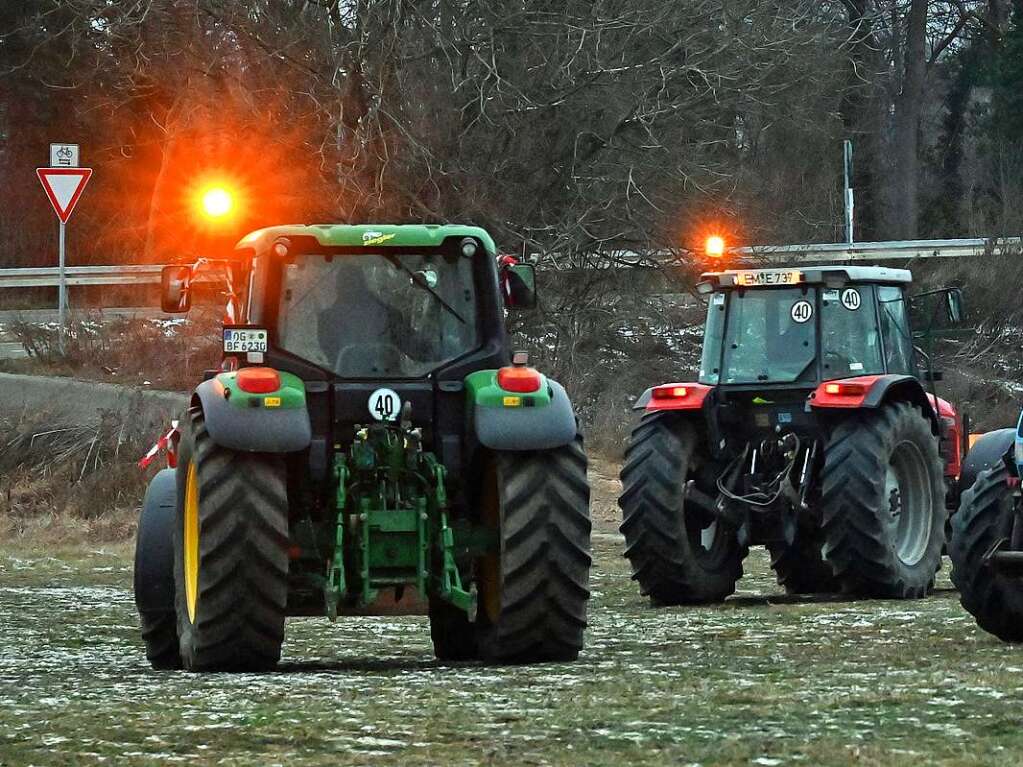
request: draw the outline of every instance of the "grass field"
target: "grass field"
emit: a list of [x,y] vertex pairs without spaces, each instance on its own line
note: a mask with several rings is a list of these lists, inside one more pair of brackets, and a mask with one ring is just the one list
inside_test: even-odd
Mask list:
[[1022,748],[1023,652],[980,633],[949,591],[913,603],[792,601],[766,596],[778,592],[758,555],[739,595],[721,608],[651,610],[637,597],[611,539],[598,538],[592,621],[586,650],[577,664],[522,668],[445,667],[433,661],[424,618],[298,619],[289,623],[284,662],[279,673],[238,676],[151,672],[144,663],[130,591],[130,567],[123,553],[96,553],[73,559],[4,557],[0,561],[0,765],[181,762],[200,764],[760,764],[1014,764]]
[[606,493],[613,480],[598,474],[591,627],[578,664],[504,668],[441,665],[433,661],[425,617],[290,620],[280,672],[260,675],[196,675],[149,671],[140,644],[131,592],[130,547],[122,545],[96,551],[38,552],[0,548],[0,765],[121,764],[185,763],[207,765],[491,764],[495,765],[782,764],[829,765],[1014,764],[1023,752],[1023,649],[1002,644],[978,630],[941,577],[935,596],[915,602],[860,602],[789,599],[780,595],[761,551],[752,553],[738,594],[721,607],[650,609],[629,580]]

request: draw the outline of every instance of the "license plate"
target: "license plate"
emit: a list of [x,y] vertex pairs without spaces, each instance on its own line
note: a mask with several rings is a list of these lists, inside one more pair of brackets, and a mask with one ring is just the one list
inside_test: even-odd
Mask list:
[[223,352],[230,353],[268,352],[268,332],[264,329],[223,329]]
[[798,284],[801,280],[801,271],[741,271],[736,274],[736,286],[769,286]]

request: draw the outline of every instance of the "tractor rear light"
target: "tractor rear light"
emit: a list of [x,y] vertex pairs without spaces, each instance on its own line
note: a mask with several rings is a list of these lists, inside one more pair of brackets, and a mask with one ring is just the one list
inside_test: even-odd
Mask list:
[[689,395],[690,391],[688,387],[682,386],[666,386],[653,389],[652,398],[660,400],[669,399],[684,399]]
[[280,388],[281,384],[280,376],[276,370],[266,367],[246,367],[238,371],[236,381],[239,389],[248,393],[259,394],[274,392]]
[[834,396],[847,397],[861,397],[867,392],[868,388],[865,384],[859,383],[827,383],[824,388],[826,394]]
[[529,367],[517,366],[499,368],[497,375],[497,381],[499,386],[506,391],[521,393],[530,393],[538,391],[541,387],[541,376],[538,371]]
[[697,383],[668,383],[649,389],[649,395],[644,394],[637,406],[649,411],[670,410],[697,410],[701,408],[713,387]]
[[851,378],[834,380],[822,383],[809,396],[810,407],[819,408],[854,409],[875,406],[883,394],[884,385],[877,383],[885,376],[879,375],[865,375]]

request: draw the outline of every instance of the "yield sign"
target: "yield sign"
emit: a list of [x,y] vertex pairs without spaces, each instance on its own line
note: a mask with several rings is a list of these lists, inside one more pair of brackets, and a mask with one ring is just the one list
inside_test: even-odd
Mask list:
[[58,217],[63,224],[67,222],[92,174],[92,168],[37,168],[37,175]]

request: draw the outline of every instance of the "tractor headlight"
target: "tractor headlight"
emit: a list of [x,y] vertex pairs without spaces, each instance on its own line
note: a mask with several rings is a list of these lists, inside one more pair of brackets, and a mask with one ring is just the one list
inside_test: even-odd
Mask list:
[[477,253],[477,244],[475,240],[469,237],[462,239],[460,246],[460,250],[463,256],[467,258],[471,258]]

